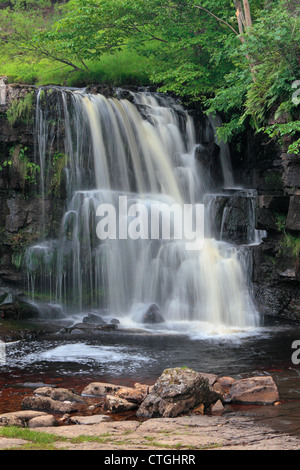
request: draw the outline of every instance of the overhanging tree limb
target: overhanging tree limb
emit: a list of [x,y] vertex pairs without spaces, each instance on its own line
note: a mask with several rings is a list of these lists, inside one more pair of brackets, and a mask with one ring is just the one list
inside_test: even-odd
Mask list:
[[206,12],[230,28],[237,36],[239,35],[238,31],[235,30],[230,24],[213,13],[207,9],[203,7],[200,5],[195,5],[195,9],[196,8],[200,9]]

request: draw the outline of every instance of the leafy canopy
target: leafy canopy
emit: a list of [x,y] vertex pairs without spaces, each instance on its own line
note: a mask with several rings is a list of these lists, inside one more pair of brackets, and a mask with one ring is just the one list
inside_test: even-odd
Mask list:
[[[133,54],[141,59],[140,64],[147,65],[147,77],[163,91],[173,92],[190,101],[200,101],[209,113],[221,113],[225,123],[218,131],[224,140],[230,139],[249,123],[257,130],[267,131],[272,138],[282,137],[288,132],[297,138],[299,126],[299,108],[292,98],[292,85],[300,76],[299,70],[300,52],[299,19],[296,0],[73,0],[61,4],[49,3],[45,0],[11,0],[10,6],[0,9],[1,28],[0,41],[6,61],[28,60],[60,62],[68,71],[82,71],[88,75],[89,70],[99,66],[108,55],[119,58],[123,54]],[[271,114],[277,115],[271,131],[268,121]],[[292,149],[298,151],[298,143]]]

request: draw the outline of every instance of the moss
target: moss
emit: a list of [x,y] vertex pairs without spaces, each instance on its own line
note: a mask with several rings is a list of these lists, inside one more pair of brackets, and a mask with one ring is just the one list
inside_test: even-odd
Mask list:
[[66,167],[68,158],[66,157],[68,156],[63,153],[58,153],[58,152],[54,154],[52,162],[52,174],[50,190],[53,191],[56,196],[59,196],[62,178],[62,173],[64,168]]
[[16,99],[12,101],[11,105],[7,112],[7,118],[10,125],[14,127],[20,124],[28,124],[33,123],[33,112],[34,104],[35,92],[31,91],[26,94],[24,98],[20,99]]

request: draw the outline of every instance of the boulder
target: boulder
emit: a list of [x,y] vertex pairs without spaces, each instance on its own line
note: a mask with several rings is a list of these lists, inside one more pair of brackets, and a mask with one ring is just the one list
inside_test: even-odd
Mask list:
[[94,324],[98,324],[102,325],[106,324],[106,323],[101,316],[97,315],[98,314],[89,313],[88,315],[83,318],[82,322],[85,323]]
[[230,388],[228,393],[225,398],[225,402],[238,403],[257,404],[261,404],[266,405],[276,403],[279,399],[279,395],[277,387],[272,377],[270,376],[260,376],[256,377],[248,378],[238,380],[233,383]]
[[83,390],[81,394],[83,396],[104,396],[107,394],[115,393],[117,391],[122,388],[122,386],[108,383],[98,382],[93,382],[89,384],[83,389]]
[[68,389],[64,388],[53,388],[49,386],[44,386],[46,387],[37,388],[34,392],[35,395],[49,397],[54,400],[61,401],[68,401],[78,403],[84,403],[84,402],[83,398],[79,395]]
[[126,387],[120,388],[120,389],[116,391],[115,396],[126,400],[132,403],[140,404],[146,397],[149,391],[149,386],[140,384],[136,384],[135,383],[134,388]]
[[69,401],[61,401],[55,400],[49,397],[41,396],[28,396],[23,399],[21,406],[23,410],[37,410],[49,412],[54,413],[69,413],[74,412],[79,410],[80,408],[78,403],[73,403]]
[[164,370],[162,374],[154,385],[150,392],[140,406],[137,412],[137,416],[152,418],[153,417],[174,417],[188,412],[203,403],[205,409],[222,397],[210,387],[208,379],[200,373],[188,368],[174,368]]
[[106,395],[104,402],[104,409],[109,411],[112,413],[120,413],[134,410],[138,408],[138,404],[136,403],[130,402],[125,399],[119,397],[114,395]]
[[28,423],[28,427],[32,429],[32,428],[49,427],[54,426],[57,424],[56,420],[54,416],[50,414],[44,414],[46,415],[42,415],[32,418]]
[[32,303],[21,296],[10,292],[6,292],[8,293],[3,293],[0,297],[0,317],[8,319],[18,319],[39,318],[39,311],[37,307]]
[[41,418],[45,418],[49,416],[46,412],[29,410],[25,410],[23,411],[19,411],[1,414],[0,417],[0,426],[16,426],[25,427],[29,426],[30,421]]
[[55,388],[52,392],[50,396],[53,400],[62,401],[69,401],[73,403],[85,403],[81,396],[75,393],[70,390],[62,388]]
[[145,307],[144,305],[139,307],[136,312],[133,318],[135,322],[142,323],[153,324],[166,322],[161,311],[158,305],[154,303]]

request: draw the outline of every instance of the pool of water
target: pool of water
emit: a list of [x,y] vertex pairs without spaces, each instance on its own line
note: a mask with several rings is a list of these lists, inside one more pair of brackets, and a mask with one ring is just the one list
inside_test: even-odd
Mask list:
[[122,325],[115,331],[104,331],[90,337],[83,334],[72,334],[68,335],[52,334],[41,336],[38,340],[16,342],[6,346],[5,363],[1,365],[0,380],[0,413],[18,409],[25,394],[33,393],[20,385],[27,382],[56,384],[62,387],[72,387],[80,392],[88,382],[103,381],[130,385],[135,382],[153,384],[160,375],[164,368],[188,366],[198,371],[239,378],[256,375],[272,375],[279,389],[281,406],[243,406],[227,407],[228,412],[248,414],[271,425],[277,429],[300,435],[300,366],[292,362],[293,342],[300,339],[300,325],[296,323],[282,323],[277,321],[257,329],[240,331],[225,331],[221,329],[197,329],[198,325],[171,324],[150,329],[133,328],[133,325]]

